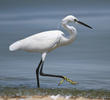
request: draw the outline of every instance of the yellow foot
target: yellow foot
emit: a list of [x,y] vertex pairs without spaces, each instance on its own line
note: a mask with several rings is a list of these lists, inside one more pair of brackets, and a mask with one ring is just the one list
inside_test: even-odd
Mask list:
[[64,79],[60,81],[61,82],[57,85],[59,85],[63,84],[64,80],[65,80],[73,85],[78,84],[78,82],[73,81],[68,78],[65,76],[64,75]]
[[64,80],[63,78],[59,83],[58,85],[59,87],[62,83],[63,85]]

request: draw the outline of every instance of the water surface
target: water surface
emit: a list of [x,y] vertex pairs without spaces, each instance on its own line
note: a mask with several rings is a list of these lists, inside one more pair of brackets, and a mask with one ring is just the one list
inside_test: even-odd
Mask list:
[[[57,0],[51,3],[50,0],[47,0],[47,2],[41,1],[43,0],[33,1],[23,0],[23,2],[19,1],[9,0],[11,1],[1,0],[0,6],[1,10],[0,15],[0,87],[7,87],[5,86],[12,87],[22,86],[31,87],[36,87],[36,82],[35,71],[40,60],[41,56],[40,54],[23,52],[24,51],[9,52],[8,48],[10,44],[18,40],[42,31],[58,29],[64,31],[65,34],[69,34],[61,26],[60,28],[60,23],[62,18],[69,14],[75,15],[80,20],[88,24],[94,28],[93,30],[87,28],[80,25],[74,25],[78,31],[78,35],[76,41],[70,45],[55,50],[48,55],[45,62],[44,69],[44,73],[59,74],[64,75],[75,81],[79,82],[79,84],[74,86],[66,82],[65,82],[59,87],[63,88],[67,88],[90,89],[110,89],[110,32],[110,12],[109,1],[105,0],[106,1],[101,0],[100,3],[94,0],[90,2],[90,1],[85,0],[81,3],[79,1],[70,0],[70,2],[64,1],[65,2],[60,2]],[[60,80],[56,78],[40,77],[41,87],[44,88],[59,88],[58,84]]]

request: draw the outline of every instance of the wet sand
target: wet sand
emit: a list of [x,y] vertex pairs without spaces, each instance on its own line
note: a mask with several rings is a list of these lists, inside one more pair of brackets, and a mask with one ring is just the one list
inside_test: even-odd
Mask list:
[[0,91],[0,100],[110,100],[110,91],[106,90],[86,90],[70,89],[58,88],[54,89],[48,88],[45,89],[41,88],[29,88],[23,87],[25,88],[21,87],[17,88],[7,87],[3,87],[5,88],[1,88]]
[[92,98],[78,97],[64,96],[58,96],[60,95],[53,96],[55,95],[49,96],[50,95],[46,96],[39,96],[35,95],[37,96],[26,96],[14,97],[10,97],[6,96],[0,97],[0,100],[110,100],[110,99],[104,98],[99,98],[101,99],[97,98]]

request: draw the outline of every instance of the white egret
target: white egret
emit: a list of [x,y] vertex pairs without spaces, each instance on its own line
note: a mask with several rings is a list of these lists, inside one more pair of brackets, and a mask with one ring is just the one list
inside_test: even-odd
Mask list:
[[80,21],[75,17],[71,15],[66,16],[63,20],[62,18],[62,25],[66,31],[67,30],[69,33],[69,37],[65,37],[63,32],[59,30],[55,30],[47,31],[39,33],[36,34],[28,37],[24,39],[18,41],[12,44],[9,48],[10,51],[22,50],[30,52],[38,52],[42,54],[42,56],[39,64],[36,70],[36,76],[37,82],[37,86],[40,87],[39,78],[39,72],[41,76],[45,76],[54,77],[62,78],[63,79],[60,83],[60,84],[63,83],[64,80],[68,81],[73,84],[75,84],[78,82],[74,82],[70,80],[64,76],[59,75],[45,74],[43,71],[43,66],[47,53],[48,53],[53,50],[61,46],[63,46],[67,45],[71,43],[75,40],[77,33],[76,29],[72,26],[68,25],[69,22],[72,22],[81,24],[87,27],[92,29],[93,28],[84,23]]

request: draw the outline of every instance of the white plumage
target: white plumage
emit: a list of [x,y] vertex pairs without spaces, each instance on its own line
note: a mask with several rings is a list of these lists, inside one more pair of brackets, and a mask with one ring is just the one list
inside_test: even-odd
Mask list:
[[9,50],[12,51],[14,51],[19,50],[21,42],[20,41],[16,41],[16,42],[9,46]]
[[40,53],[47,51],[47,52],[57,47],[59,45],[57,45],[60,41],[61,37],[63,33],[64,32],[62,32],[58,30],[55,30],[51,31],[47,31],[39,33],[36,34],[28,37],[24,39],[18,41],[12,44],[9,48],[11,51],[19,50],[23,50],[31,52],[42,52]]
[[62,46],[70,43],[75,39],[76,35],[76,29],[72,26],[67,25],[69,21],[70,22],[75,21],[73,20],[77,18],[75,17],[70,15],[66,17],[62,20],[62,25],[68,32],[69,30],[70,36],[69,38],[65,37],[64,38],[64,34],[63,32],[59,30],[55,30],[47,31],[35,34],[24,39],[18,41],[12,44],[9,48],[10,51],[21,50],[32,52],[38,52],[42,53],[44,52],[48,52],[60,46]]

